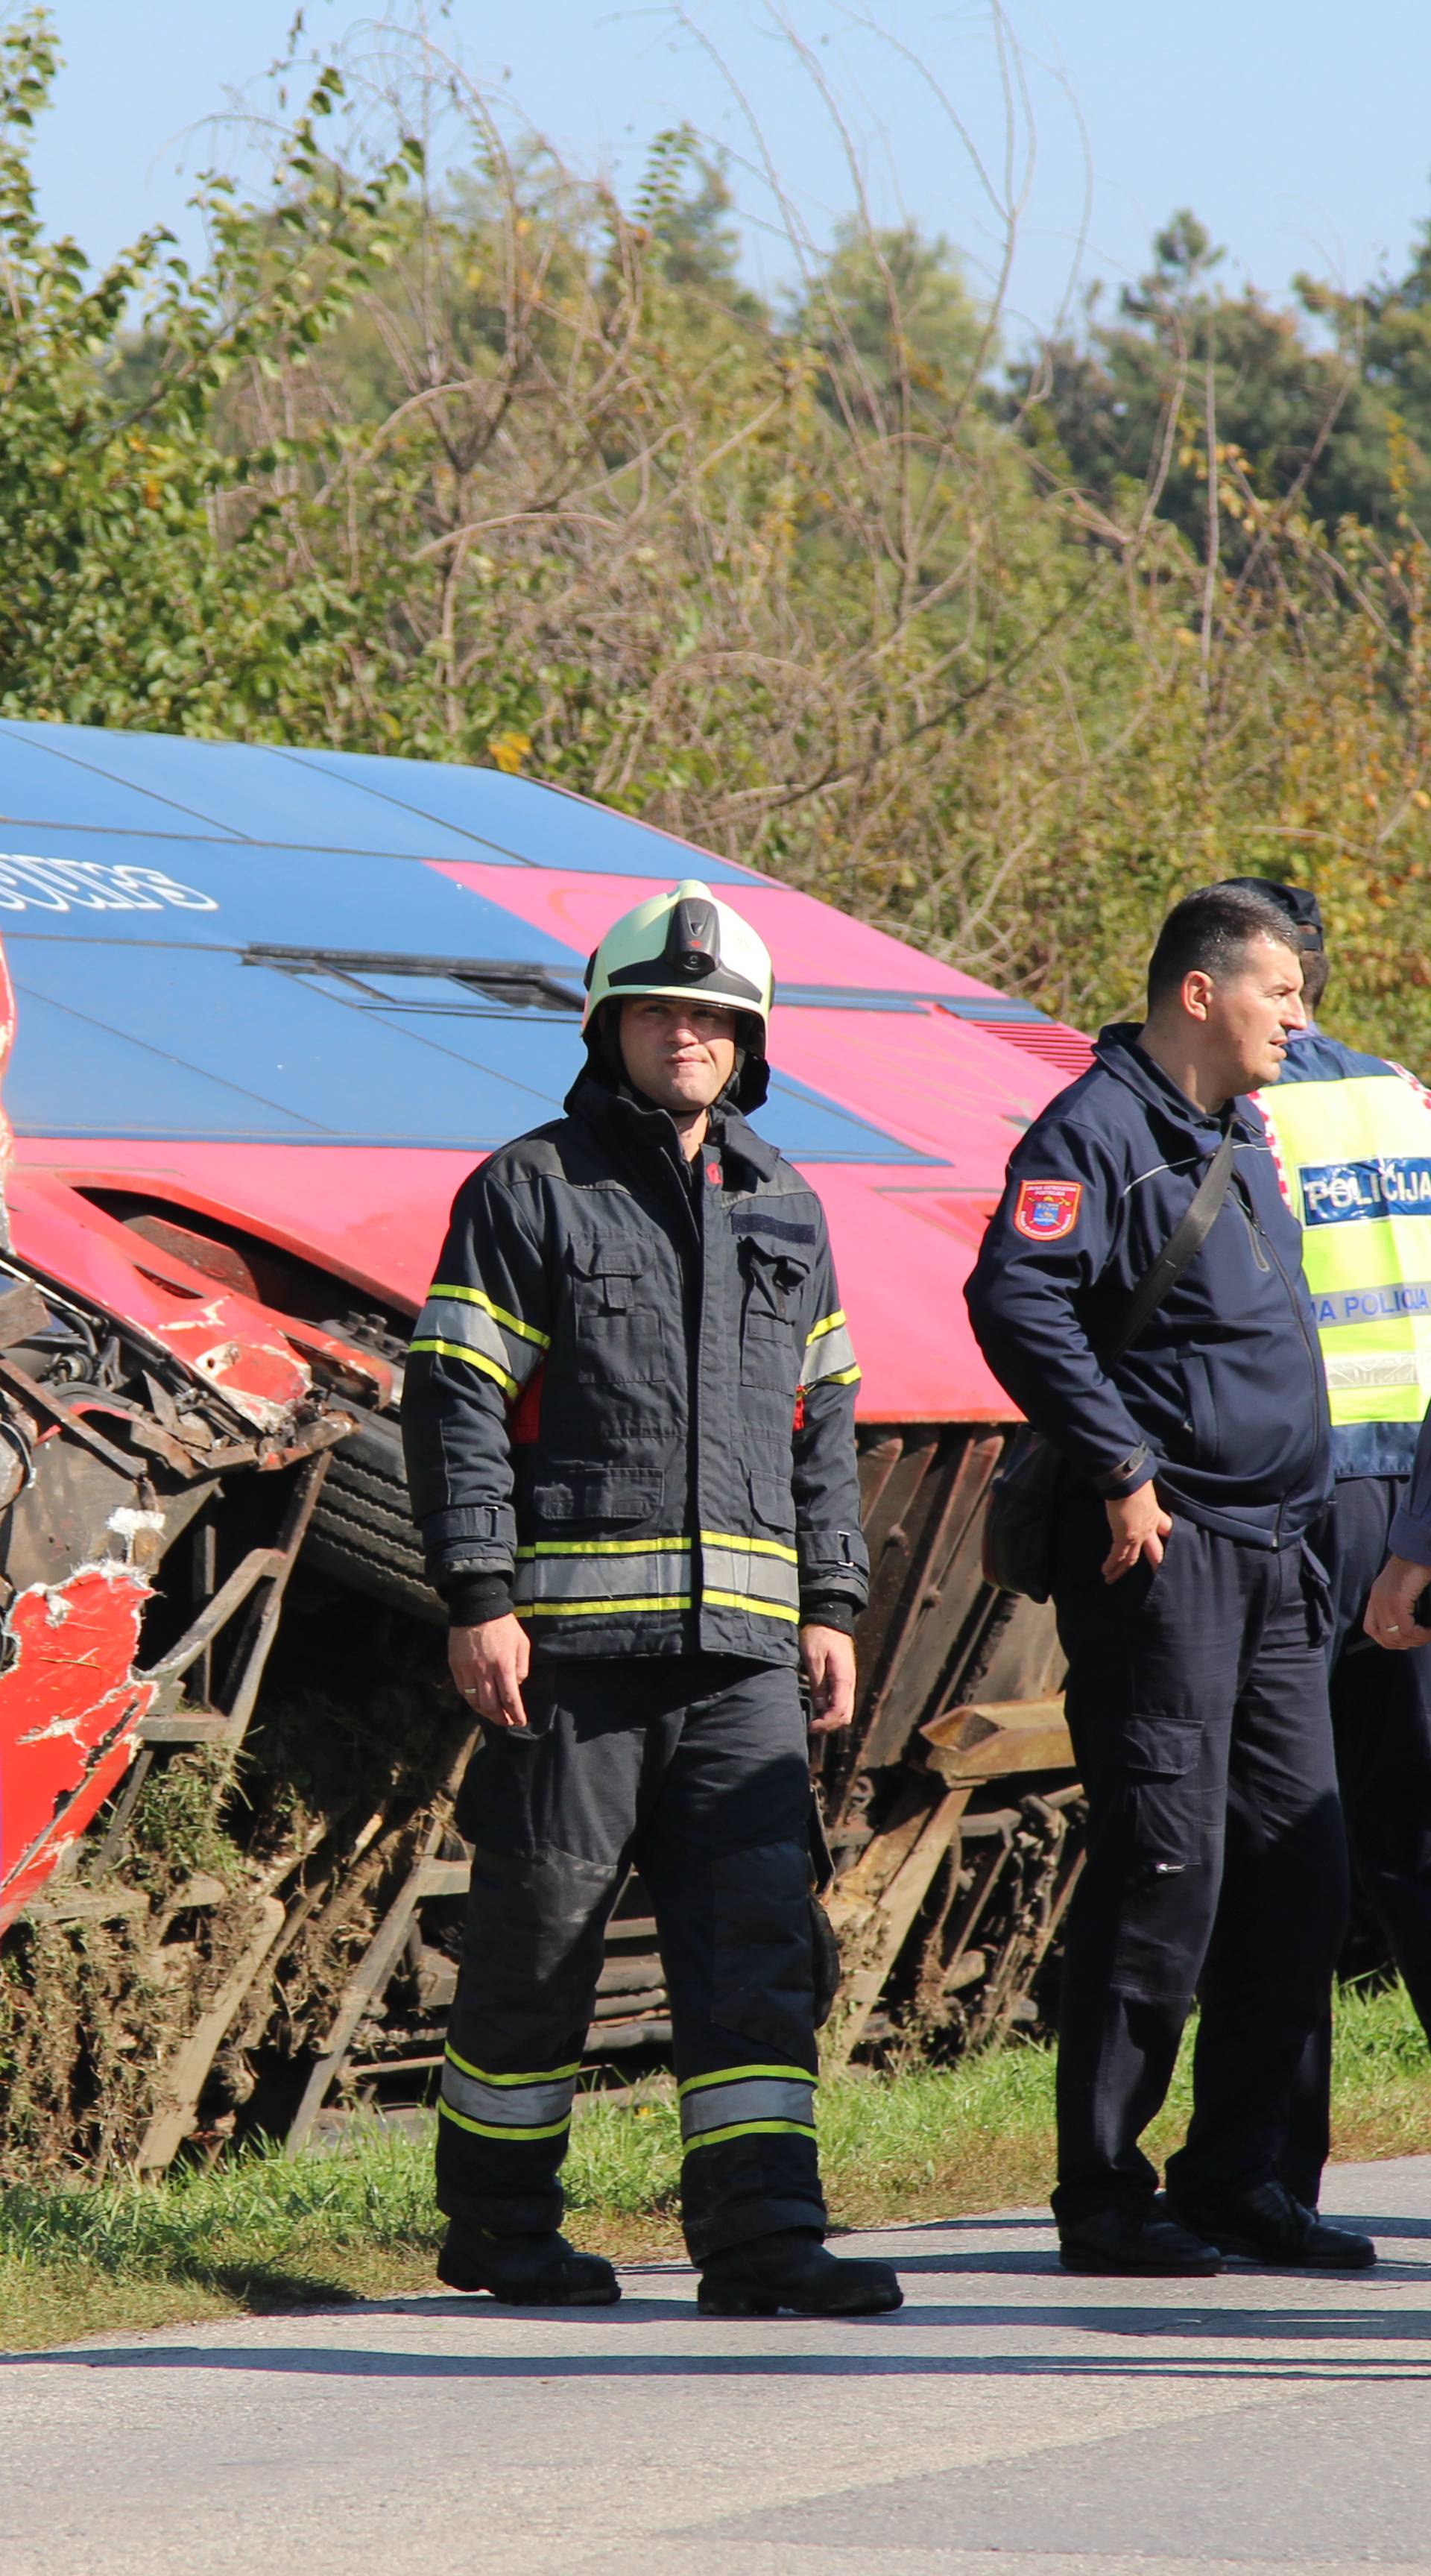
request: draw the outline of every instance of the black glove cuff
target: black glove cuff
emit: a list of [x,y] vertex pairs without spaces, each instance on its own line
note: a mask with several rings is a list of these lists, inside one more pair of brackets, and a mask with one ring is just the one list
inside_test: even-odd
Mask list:
[[859,1607],[847,1593],[802,1596],[800,1608],[800,1625],[812,1624],[826,1627],[846,1635],[853,1635],[859,1614]]
[[443,1581],[441,1588],[452,1626],[476,1626],[510,1614],[513,1607],[510,1579],[500,1574],[456,1572]]

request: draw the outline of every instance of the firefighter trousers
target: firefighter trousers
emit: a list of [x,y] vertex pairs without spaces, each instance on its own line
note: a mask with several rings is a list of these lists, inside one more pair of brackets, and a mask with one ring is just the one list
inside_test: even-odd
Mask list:
[[[1431,1646],[1398,1654],[1378,1647],[1363,1633],[1362,1620],[1371,1587],[1389,1552],[1389,1526],[1406,1493],[1404,1479],[1360,1477],[1340,1480],[1317,1542],[1331,1581],[1333,1625],[1328,1651],[1332,1715],[1338,1772],[1354,1872],[1373,1910],[1423,2026],[1431,2036]],[[1315,2206],[1329,2143],[1332,2021],[1330,1996],[1292,2086],[1286,2147],[1278,2163],[1283,2180],[1300,2200]]]
[[681,2206],[693,2261],[785,2228],[825,2229],[812,2115],[816,2064],[808,1827],[810,1793],[805,1728],[795,1670],[726,1657],[538,1661],[524,1689],[527,1731],[484,1730],[458,1798],[457,1824],[474,1849],[464,1948],[451,2016],[439,2108],[437,2200],[456,2227],[505,2235],[553,2230],[564,2209],[559,2175],[602,1961],[605,1926],[629,1866],[636,1866],[652,1901],[670,2004],[683,2145]]
[[1151,2199],[1158,2178],[1137,2141],[1164,2099],[1193,1997],[1201,2004],[1188,2140],[1168,2164],[1168,2183],[1191,2200],[1270,2179],[1282,2144],[1287,2090],[1321,2007],[1344,1930],[1348,1869],[1333,1757],[1324,1654],[1330,1615],[1325,1571],[1304,1545],[1264,1551],[1177,1518],[1160,1568],[1141,1562],[1112,1586],[1098,1572],[1110,1540],[1104,1507],[1088,1492],[1071,1496],[1061,1518],[1055,1592],[1060,1636],[1069,1660],[1065,1708],[1089,1808],[1085,1867],[1070,1908],[1061,2001],[1057,2094],[1059,2141],[1058,2219],[1069,2222],[1124,2199]]

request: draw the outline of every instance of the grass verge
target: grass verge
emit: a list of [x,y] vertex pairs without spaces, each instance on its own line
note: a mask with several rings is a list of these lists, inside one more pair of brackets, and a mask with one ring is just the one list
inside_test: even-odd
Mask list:
[[[27,2350],[75,2336],[346,2299],[400,2296],[429,2287],[440,2226],[431,2200],[429,2140],[372,2126],[342,2152],[286,2161],[277,2150],[253,2150],[212,2171],[180,2171],[160,2181],[54,2191],[19,2186],[0,2196],[0,2345]],[[834,2218],[843,2227],[956,2215],[1043,2200],[1053,2169],[1053,2054],[1048,2049],[1014,2045],[954,2069],[851,2074],[823,2088],[820,2116],[824,2170]],[[588,2103],[577,2122],[566,2174],[577,2240],[621,2259],[680,2255],[675,2206],[680,2141],[669,2085],[629,2104]],[[1403,1990],[1343,1994],[1339,2011],[1333,2101],[1335,2153],[1363,2160],[1431,2148],[1431,2057]],[[1189,2052],[1185,2047],[1168,2103],[1147,2141],[1156,2155],[1174,2144],[1188,2116]]]

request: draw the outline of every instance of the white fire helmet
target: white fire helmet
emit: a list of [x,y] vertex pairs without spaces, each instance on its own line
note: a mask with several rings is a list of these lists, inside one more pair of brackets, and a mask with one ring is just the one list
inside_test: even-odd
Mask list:
[[759,934],[700,880],[691,879],[648,899],[615,921],[588,960],[583,1028],[590,1044],[597,1035],[597,1016],[604,1003],[649,996],[711,1003],[739,1014],[738,1069],[730,1090],[741,1109],[757,1107],[766,1090],[765,1048],[774,991],[772,960]]

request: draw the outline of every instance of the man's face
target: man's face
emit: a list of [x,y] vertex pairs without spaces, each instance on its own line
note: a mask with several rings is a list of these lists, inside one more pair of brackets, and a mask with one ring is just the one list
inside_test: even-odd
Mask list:
[[1205,992],[1204,1028],[1210,1058],[1216,1061],[1229,1097],[1279,1080],[1286,1057],[1290,1033],[1306,1028],[1306,1014],[1302,999],[1303,968],[1298,953],[1269,936],[1260,935],[1246,947],[1244,966],[1232,975],[1187,978],[1188,986],[1201,986]]
[[621,1003],[620,1048],[628,1078],[635,1090],[678,1117],[707,1109],[715,1102],[733,1073],[736,1053],[736,1013],[703,1002],[639,996]]

